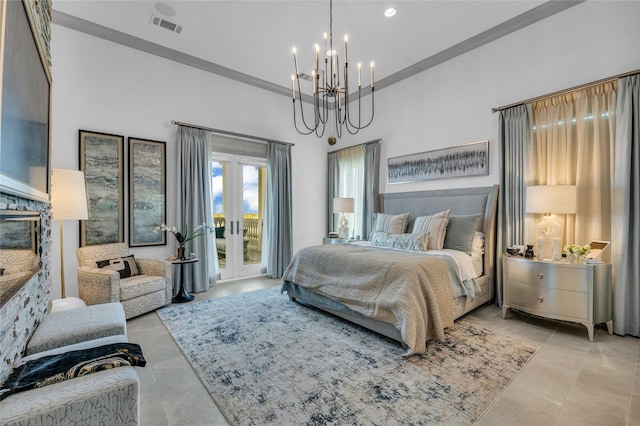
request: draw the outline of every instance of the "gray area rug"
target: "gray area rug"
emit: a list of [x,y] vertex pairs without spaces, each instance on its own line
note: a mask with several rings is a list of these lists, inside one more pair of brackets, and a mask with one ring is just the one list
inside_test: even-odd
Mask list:
[[427,354],[403,358],[403,350],[398,343],[315,309],[292,302],[278,287],[189,304],[169,306],[156,311],[231,425],[321,425],[325,424],[376,425],[471,425],[479,418],[539,347],[531,342],[502,335],[461,321],[447,331],[445,341],[429,341]]

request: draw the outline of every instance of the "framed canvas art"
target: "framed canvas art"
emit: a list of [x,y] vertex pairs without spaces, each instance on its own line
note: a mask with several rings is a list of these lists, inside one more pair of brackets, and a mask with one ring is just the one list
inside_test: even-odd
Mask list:
[[80,221],[80,246],[104,244],[124,241],[124,183],[123,160],[124,136],[94,132],[85,130],[79,130],[80,169],[85,175],[89,219],[85,221]]
[[404,183],[446,178],[485,175],[489,175],[488,164],[488,141],[485,140],[464,145],[392,158],[388,158],[388,183]]
[[129,216],[129,245],[133,247],[140,246],[166,245],[166,233],[153,230],[166,222],[166,142],[141,139],[128,137],[128,150]]

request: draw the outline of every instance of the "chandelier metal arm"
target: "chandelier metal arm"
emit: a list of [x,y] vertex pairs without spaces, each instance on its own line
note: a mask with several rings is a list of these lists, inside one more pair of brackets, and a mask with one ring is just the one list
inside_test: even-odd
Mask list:
[[[350,134],[354,134],[370,125],[374,118],[374,77],[373,61],[371,65],[371,116],[366,124],[362,125],[361,90],[361,67],[358,63],[358,98],[357,125],[353,122],[349,96],[349,70],[347,45],[348,39],[346,35],[344,41],[344,60],[343,71],[340,73],[340,56],[333,46],[333,1],[330,0],[329,15],[330,24],[329,33],[329,39],[324,33],[324,69],[320,71],[320,47],[316,44],[315,51],[315,66],[312,73],[313,109],[313,122],[306,121],[300,80],[300,76],[295,47],[293,51],[294,67],[295,73],[292,77],[292,94],[294,121],[294,126],[300,134],[307,135],[315,132],[318,137],[322,137],[330,120],[334,121],[338,139],[342,136],[344,126]],[[296,97],[300,102],[299,113],[296,110]],[[297,115],[299,114],[303,125],[299,127]],[[329,49],[327,51],[327,41]]]

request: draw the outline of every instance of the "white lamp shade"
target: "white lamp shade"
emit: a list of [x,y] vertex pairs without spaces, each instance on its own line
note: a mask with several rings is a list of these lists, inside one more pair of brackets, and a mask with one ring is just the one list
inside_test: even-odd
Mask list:
[[575,214],[576,210],[576,186],[566,185],[545,185],[543,186],[530,186],[526,188],[526,197],[525,201],[527,213],[558,214]]
[[333,213],[354,213],[354,198],[333,198]]
[[83,171],[62,169],[53,169],[52,174],[51,188],[52,218],[55,220],[87,220],[88,216],[87,201],[84,175]]

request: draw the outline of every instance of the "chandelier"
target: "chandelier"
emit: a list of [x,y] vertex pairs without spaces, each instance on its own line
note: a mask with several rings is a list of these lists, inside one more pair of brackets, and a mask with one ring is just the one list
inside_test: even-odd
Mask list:
[[[308,135],[315,132],[317,137],[322,137],[325,131],[325,127],[333,117],[338,138],[342,137],[343,127],[352,135],[372,124],[374,116],[374,62],[370,63],[371,117],[363,124],[361,109],[362,92],[361,63],[357,64],[358,70],[357,100],[358,106],[355,118],[350,108],[348,56],[347,54],[348,38],[346,34],[344,38],[344,63],[341,70],[340,56],[333,45],[333,21],[332,0],[330,0],[329,15],[330,15],[329,34],[324,33],[324,49],[322,53],[324,63],[322,64],[320,58],[321,54],[319,45],[315,44],[315,65],[311,75],[313,104],[313,117],[305,117],[305,108],[303,108],[301,86],[300,79],[305,77],[299,73],[296,47],[293,48],[293,54],[295,73],[291,77],[294,125],[299,134]],[[299,108],[295,107],[298,99]],[[299,126],[298,115],[302,124]]]

